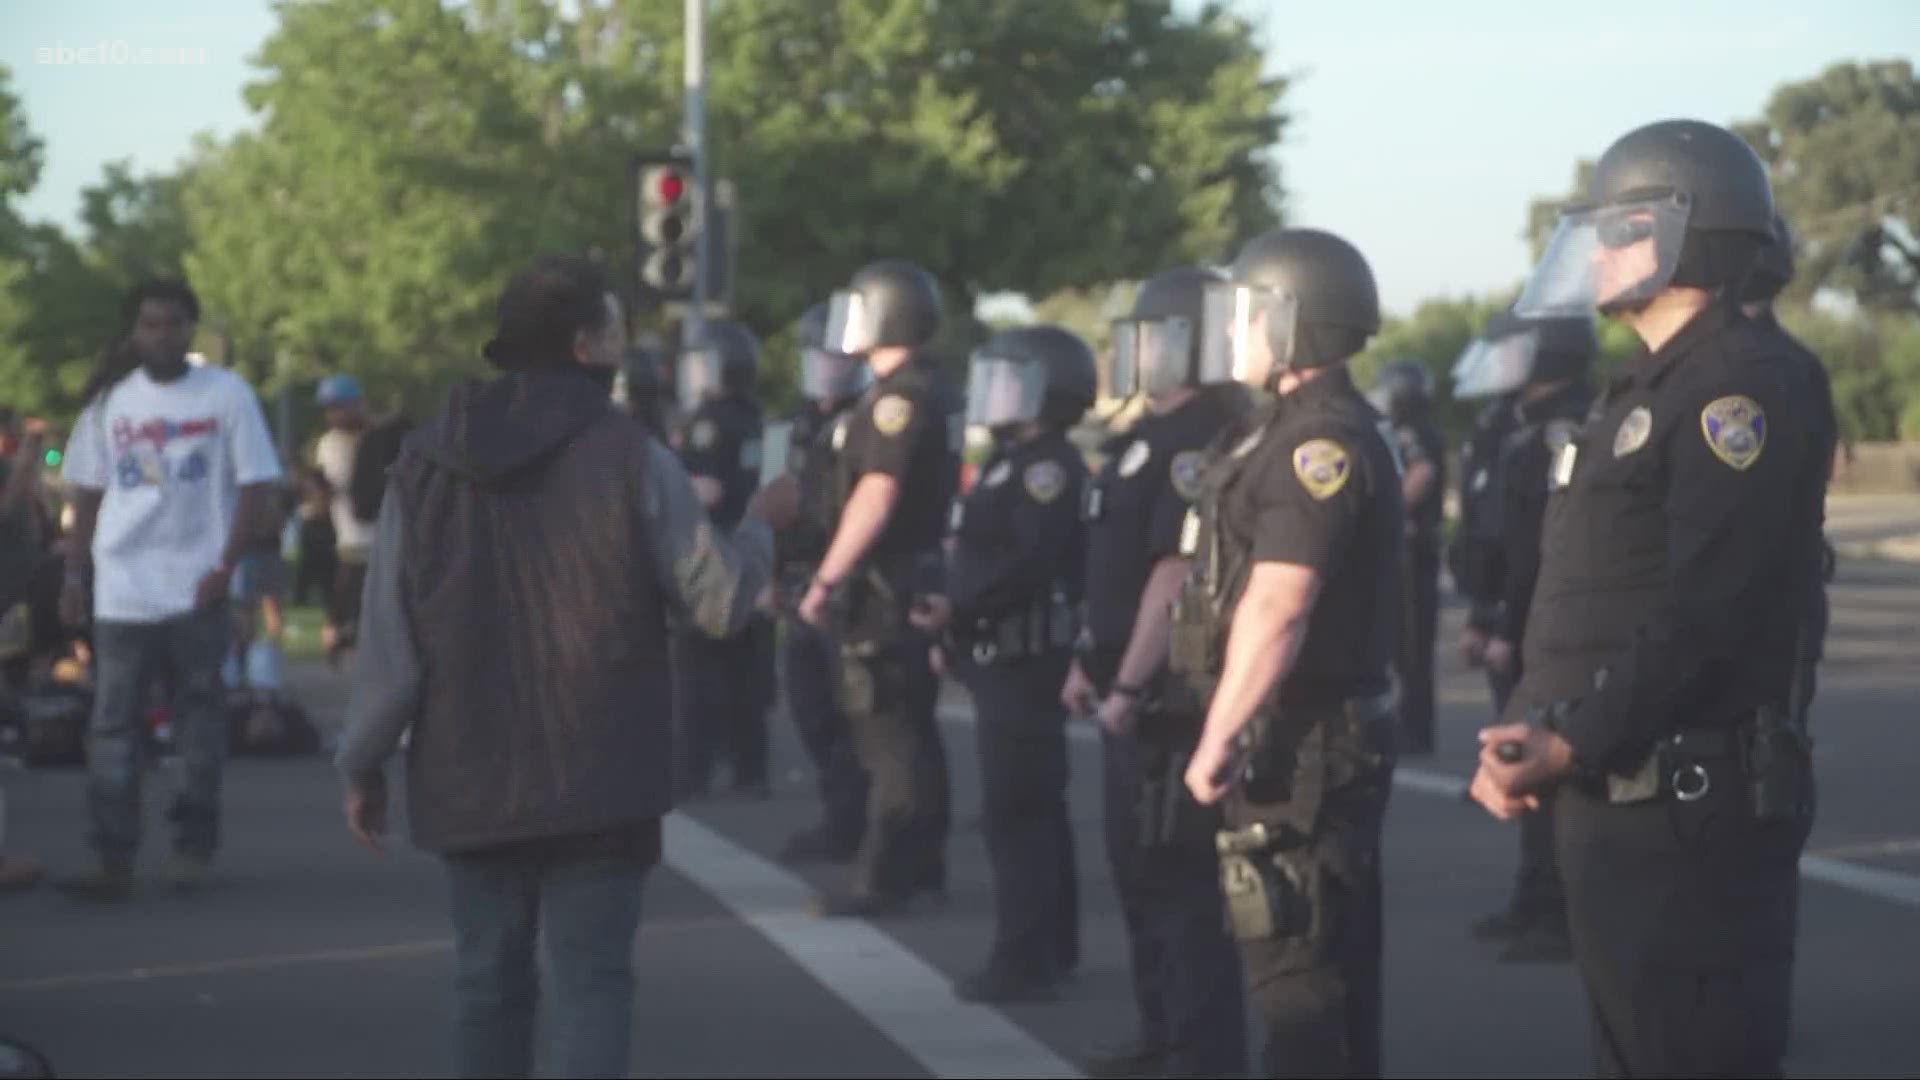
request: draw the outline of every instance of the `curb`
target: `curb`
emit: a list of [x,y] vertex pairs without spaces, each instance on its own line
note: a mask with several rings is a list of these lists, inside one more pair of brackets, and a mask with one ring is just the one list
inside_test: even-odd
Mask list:
[[1834,546],[1839,558],[1850,560],[1913,563],[1920,563],[1920,535],[1904,535],[1873,541],[1838,542]]

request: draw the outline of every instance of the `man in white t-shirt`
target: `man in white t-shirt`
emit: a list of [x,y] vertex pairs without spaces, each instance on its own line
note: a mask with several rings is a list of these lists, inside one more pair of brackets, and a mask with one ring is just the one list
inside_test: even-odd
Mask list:
[[170,815],[178,830],[168,877],[177,888],[202,884],[219,844],[221,779],[229,739],[220,674],[230,631],[227,604],[231,576],[240,557],[271,519],[272,490],[282,471],[258,399],[241,375],[225,368],[189,365],[186,352],[200,311],[194,293],[181,281],[146,281],[128,295],[124,335],[90,382],[65,454],[64,475],[75,510],[61,609],[72,626],[93,619],[96,694],[89,732],[91,842],[98,866],[59,883],[79,898],[117,902],[131,895],[131,865],[141,836],[141,721],[151,673],[169,674],[170,713],[184,765],[184,781]]

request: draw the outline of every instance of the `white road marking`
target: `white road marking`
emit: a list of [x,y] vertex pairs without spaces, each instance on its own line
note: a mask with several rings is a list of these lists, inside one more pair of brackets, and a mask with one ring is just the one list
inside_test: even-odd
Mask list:
[[994,1009],[959,1001],[945,975],[863,919],[819,919],[804,911],[813,892],[806,883],[682,813],[671,814],[665,821],[666,863],[737,915],[936,1077],[1081,1077],[1076,1069]]

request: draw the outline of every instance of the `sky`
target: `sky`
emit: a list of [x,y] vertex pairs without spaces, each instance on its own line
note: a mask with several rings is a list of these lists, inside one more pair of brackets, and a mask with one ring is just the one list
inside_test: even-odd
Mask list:
[[[1291,77],[1284,105],[1293,117],[1278,151],[1289,223],[1329,229],[1355,242],[1372,263],[1387,309],[1405,315],[1423,299],[1483,293],[1513,286],[1528,272],[1528,251],[1519,236],[1529,199],[1565,193],[1577,158],[1597,156],[1616,136],[1652,120],[1686,116],[1725,124],[1760,115],[1773,88],[1846,60],[1906,59],[1920,65],[1920,3],[1903,0],[1620,0],[1588,5],[1534,0],[1234,0],[1259,23],[1271,71]],[[240,90],[254,75],[248,60],[276,23],[266,0],[200,0],[189,14],[159,13],[151,0],[0,0],[0,62],[10,66],[31,127],[46,143],[41,185],[22,203],[26,216],[75,225],[82,187],[95,181],[107,161],[130,157],[137,171],[169,169],[189,151],[196,131],[226,136],[254,125]],[[126,63],[58,64],[60,51],[105,42]],[[138,63],[142,50],[189,50],[173,56]]]

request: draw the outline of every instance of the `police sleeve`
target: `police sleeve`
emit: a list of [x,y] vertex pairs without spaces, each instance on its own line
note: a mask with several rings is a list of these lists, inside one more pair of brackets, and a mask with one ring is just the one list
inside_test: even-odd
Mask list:
[[1310,437],[1266,456],[1256,493],[1259,509],[1251,554],[1254,561],[1280,562],[1307,566],[1325,577],[1335,569],[1351,537],[1362,506],[1361,485],[1351,483],[1357,449],[1337,437]]
[[646,522],[656,577],[670,601],[701,632],[714,639],[732,636],[746,625],[759,590],[768,582],[773,555],[773,538],[765,523],[748,514],[729,536],[717,532],[695,495],[687,475],[670,450],[648,437],[642,463]]
[[880,473],[902,481],[907,477],[917,445],[927,439],[945,440],[944,419],[925,396],[911,396],[896,391],[880,395],[870,404],[867,420],[872,429],[872,437],[862,461],[862,474]]
[[1615,772],[1633,767],[1654,742],[1679,728],[1686,702],[1699,699],[1706,684],[1722,675],[1747,631],[1776,609],[1793,573],[1780,538],[1802,527],[1794,520],[1796,469],[1806,458],[1803,429],[1786,396],[1747,385],[1701,395],[1667,445],[1668,486],[1665,503],[1668,549],[1666,596],[1649,621],[1637,630],[1633,640],[1596,673],[1593,688],[1557,725],[1583,763]]

